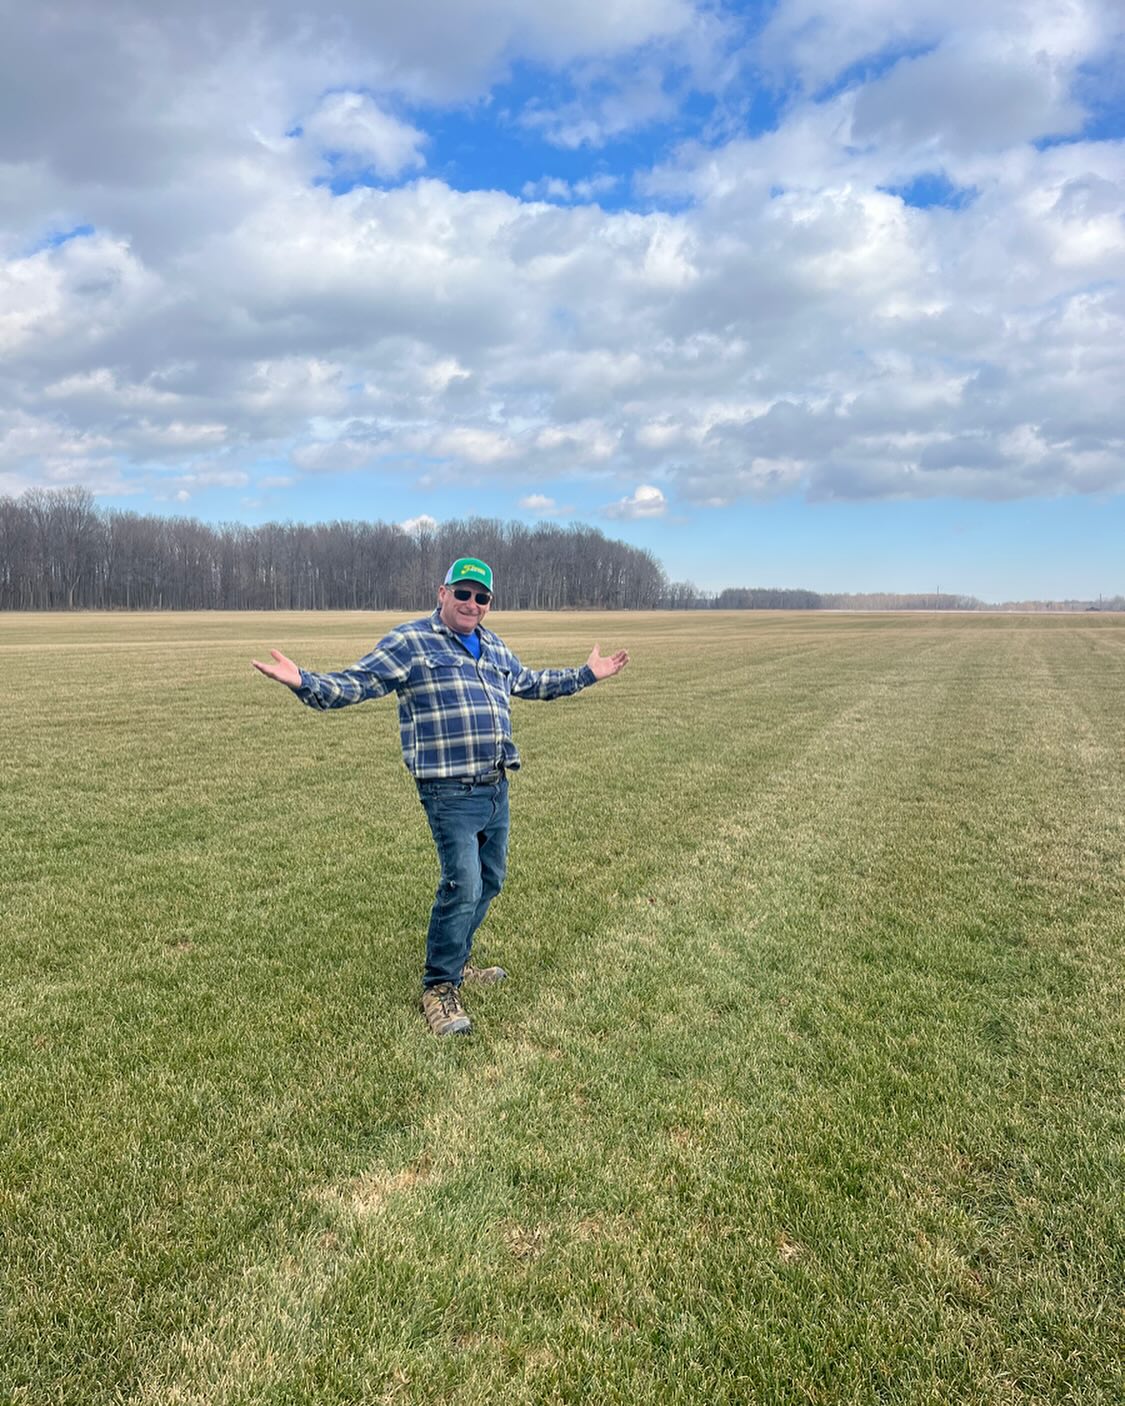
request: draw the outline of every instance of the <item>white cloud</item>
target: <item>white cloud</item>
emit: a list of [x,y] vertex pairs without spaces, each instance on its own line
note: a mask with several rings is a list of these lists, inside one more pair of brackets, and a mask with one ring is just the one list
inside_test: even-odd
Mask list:
[[760,38],[757,55],[765,64],[794,73],[807,89],[816,89],[864,61],[887,60],[938,46],[950,35],[969,37],[976,47],[1000,47],[1041,57],[1049,63],[1075,61],[1108,38],[1115,27],[1113,0],[994,0],[984,7],[975,0],[863,0],[862,4],[840,5],[827,0],[781,0]]
[[317,109],[303,124],[305,136],[315,142],[321,149],[339,155],[345,170],[360,171],[369,164],[380,176],[395,177],[406,171],[423,167],[426,161],[420,149],[426,142],[425,134],[381,110],[367,94],[352,92],[338,92],[326,96]]
[[422,532],[432,532],[438,525],[437,520],[428,514],[424,514],[408,519],[399,524],[401,530],[410,535]]
[[17,355],[34,359],[41,348],[67,346],[66,370],[88,372],[88,359],[97,356],[120,330],[150,315],[166,304],[160,280],[147,269],[123,239],[97,235],[69,240],[60,246],[9,260],[0,267],[0,353],[9,358]]
[[249,483],[249,474],[240,470],[222,470],[212,469],[178,475],[173,481],[189,489],[213,487],[242,488]]
[[632,495],[606,507],[603,511],[605,516],[614,519],[639,519],[659,517],[665,514],[667,507],[667,501],[663,493],[657,486],[641,484]]
[[337,439],[310,442],[294,449],[290,457],[295,467],[308,473],[330,473],[354,471],[369,465],[378,455],[378,445],[370,440],[361,438],[351,438],[345,435]]
[[1005,44],[995,47],[961,43],[949,44],[923,56],[898,63],[887,75],[865,86],[856,97],[852,127],[853,139],[861,145],[875,141],[908,149],[936,149],[956,157],[982,151],[999,151],[1039,136],[1078,132],[1084,119],[1081,107],[1069,97],[1067,67],[1051,64],[1040,51],[1022,52]]
[[522,497],[519,501],[519,508],[539,518],[550,518],[565,517],[573,515],[575,509],[571,506],[560,505],[553,497],[537,493],[533,493]]
[[[1125,145],[1115,140],[1037,141],[1076,126],[1089,77],[1112,51],[1115,9],[1089,0],[970,5],[967,0],[869,0],[855,7],[781,0],[754,59],[797,85],[772,132],[724,138],[725,109],[651,172],[633,209],[604,210],[591,201],[637,189],[602,156],[525,186],[525,200],[498,190],[459,190],[430,172],[446,170],[426,130],[439,104],[478,98],[516,58],[549,65],[557,78],[533,120],[573,149],[639,128],[707,82],[736,108],[715,13],[674,0],[579,1],[560,10],[513,1],[335,4],[323,16],[280,0],[250,21],[237,7],[113,1],[108,16],[73,6],[13,14],[0,69],[0,484],[78,482],[122,492],[158,469],[238,475],[259,462],[291,463],[295,475],[342,472],[502,479],[513,497],[545,481],[605,479],[605,499],[645,486],[611,505],[618,516],[658,516],[670,497],[712,504],[791,491],[827,496],[1043,493],[1125,488],[1125,427],[1118,379],[1125,324]],[[336,195],[322,181],[324,151],[393,185]],[[916,186],[929,182],[963,197],[921,209]],[[41,102],[45,72],[69,92],[66,106]]]
[[541,133],[547,141],[563,149],[600,148],[611,141],[635,130],[672,117],[676,109],[676,98],[665,88],[662,68],[649,67],[630,77],[627,85],[612,87],[608,92],[582,93],[579,98],[556,108],[530,106],[521,118],[523,126]]
[[112,465],[113,439],[107,435],[72,429],[18,410],[0,411],[0,467],[8,472],[21,474],[35,482],[35,470],[39,469],[47,486],[60,486],[65,483],[82,483],[89,477],[102,477]]
[[620,433],[603,420],[594,418],[567,424],[553,424],[540,429],[535,437],[534,446],[537,451],[551,453],[573,464],[600,464],[611,459],[618,447]]
[[422,374],[426,387],[437,392],[443,392],[460,383],[471,381],[472,372],[460,365],[455,357],[443,357],[426,367]]
[[513,458],[517,451],[514,442],[507,436],[491,429],[472,427],[459,427],[437,435],[432,442],[430,451],[461,462],[467,462],[479,465],[490,465]]

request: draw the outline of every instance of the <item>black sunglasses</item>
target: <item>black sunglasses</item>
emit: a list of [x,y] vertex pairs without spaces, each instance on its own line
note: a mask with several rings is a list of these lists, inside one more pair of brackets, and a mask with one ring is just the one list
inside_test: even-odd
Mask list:
[[467,588],[455,588],[453,591],[454,598],[463,602],[473,598],[478,605],[485,606],[491,604],[492,596],[486,592],[474,592]]

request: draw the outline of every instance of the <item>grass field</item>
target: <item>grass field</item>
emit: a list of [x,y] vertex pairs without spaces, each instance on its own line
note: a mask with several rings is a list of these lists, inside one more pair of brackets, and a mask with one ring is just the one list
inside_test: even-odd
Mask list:
[[430,1037],[415,1006],[423,934],[436,873],[424,816],[400,760],[393,702],[318,716],[249,668],[273,644],[314,669],[350,664],[393,620],[369,615],[0,616],[0,669],[7,693],[0,764],[2,1402],[30,1406],[436,1403],[1082,1403],[1125,1400],[1125,981],[1125,617],[726,615],[498,616],[492,621],[528,664],[581,663],[594,640],[634,655],[625,674],[573,699],[513,708],[525,768],[512,784],[512,875],[481,936],[480,953],[513,973],[506,987],[468,995],[476,1031],[463,1041]]

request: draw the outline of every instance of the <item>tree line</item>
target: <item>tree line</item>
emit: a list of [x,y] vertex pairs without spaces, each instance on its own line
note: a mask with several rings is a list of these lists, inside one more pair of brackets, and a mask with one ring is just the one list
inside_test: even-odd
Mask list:
[[289,610],[322,609],[413,610],[429,604],[451,560],[467,552],[488,561],[496,573],[498,604],[506,609],[642,609],[659,607],[669,586],[664,571],[652,553],[605,537],[598,529],[471,518],[408,532],[392,523],[360,521],[210,525],[197,520],[99,509],[88,490],[70,488],[29,491],[17,498],[0,496],[0,609]]
[[695,605],[724,609],[847,610],[856,611],[1040,611],[1049,612],[1106,611],[1125,611],[1125,596],[1100,597],[1097,602],[1089,600],[1026,600],[990,604],[970,595],[937,592],[921,593],[826,593],[797,588],[754,588],[726,588],[712,597],[696,599]]
[[429,604],[450,561],[466,552],[486,559],[496,570],[498,604],[504,609],[1062,610],[1125,610],[1125,596],[1097,601],[1029,601],[990,606],[970,596],[941,593],[824,593],[801,588],[735,587],[708,593],[689,581],[671,582],[654,556],[583,525],[525,524],[476,517],[407,531],[395,524],[365,521],[209,525],[193,519],[99,509],[88,490],[30,490],[19,497],[0,496],[0,610],[121,609],[168,610],[360,609],[413,611]]
[[722,591],[716,600],[720,608],[857,610],[862,611],[898,610],[915,611],[940,610],[975,610],[985,608],[982,602],[970,596],[936,592],[926,593],[828,593],[795,589],[785,590],[736,588]]

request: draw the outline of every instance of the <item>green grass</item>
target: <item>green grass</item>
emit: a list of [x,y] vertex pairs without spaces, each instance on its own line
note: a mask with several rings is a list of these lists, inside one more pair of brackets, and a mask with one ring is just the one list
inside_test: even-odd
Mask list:
[[3,1098],[0,1102],[0,1401],[48,1406],[418,1403],[1115,1403],[1125,1397],[1125,1134],[1122,939],[1125,934],[1125,617],[715,615],[499,616],[496,625],[529,664],[581,662],[594,639],[634,654],[625,675],[571,700],[514,708],[525,769],[513,783],[512,875],[481,936],[480,953],[512,971],[506,987],[470,994],[474,1036],[438,1042],[414,1004],[435,865],[422,811],[400,764],[393,703],[317,716],[248,668],[271,643],[314,668],[351,663],[392,620],[364,615],[0,616],[0,669],[8,686],[0,777]]

